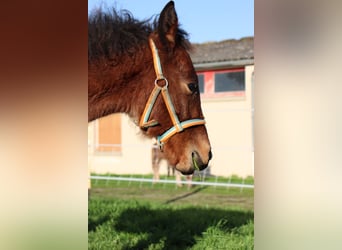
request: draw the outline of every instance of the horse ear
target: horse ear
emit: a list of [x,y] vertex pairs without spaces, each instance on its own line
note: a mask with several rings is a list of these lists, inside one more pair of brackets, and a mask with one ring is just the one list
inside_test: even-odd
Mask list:
[[173,1],[170,1],[164,8],[161,13],[159,18],[158,25],[158,33],[159,35],[162,40],[170,42],[173,47],[174,45],[176,40],[176,36],[178,28],[178,18],[175,10],[174,3]]

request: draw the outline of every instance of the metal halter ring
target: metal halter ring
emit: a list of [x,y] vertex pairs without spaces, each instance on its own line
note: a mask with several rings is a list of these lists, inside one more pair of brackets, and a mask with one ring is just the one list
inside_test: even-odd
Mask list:
[[[164,89],[168,88],[168,80],[164,77],[159,78],[155,79],[155,86],[159,87],[160,88]],[[164,80],[165,81],[165,85],[164,86],[160,86],[158,83],[158,81],[161,81],[159,80]]]

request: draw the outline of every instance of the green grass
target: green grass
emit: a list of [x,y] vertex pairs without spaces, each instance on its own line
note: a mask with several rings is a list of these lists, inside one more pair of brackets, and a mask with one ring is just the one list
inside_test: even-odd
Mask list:
[[93,180],[91,193],[89,201],[88,220],[88,249],[214,249],[253,249],[254,245],[253,199],[254,193],[253,189],[227,188],[218,188],[203,186],[196,186],[189,188],[185,186],[178,188],[170,184],[133,183],[112,181],[97,181]]

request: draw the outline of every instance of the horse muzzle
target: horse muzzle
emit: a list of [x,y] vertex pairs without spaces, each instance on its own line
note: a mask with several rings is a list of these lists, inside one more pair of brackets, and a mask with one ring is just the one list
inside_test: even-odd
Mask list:
[[212,156],[212,154],[211,149],[208,154],[207,160],[203,161],[198,152],[193,150],[191,158],[192,160],[192,166],[188,169],[190,170],[185,171],[181,171],[181,173],[185,175],[189,175],[194,173],[194,171],[201,171],[207,168],[210,160],[211,160]]

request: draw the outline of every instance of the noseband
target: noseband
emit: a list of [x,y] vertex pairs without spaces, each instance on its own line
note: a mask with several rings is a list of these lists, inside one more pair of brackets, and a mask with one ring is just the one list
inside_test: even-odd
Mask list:
[[[160,150],[162,150],[163,144],[174,135],[180,132],[189,127],[201,125],[205,124],[205,119],[191,119],[180,122],[177,115],[168,90],[168,81],[164,76],[162,70],[159,56],[158,51],[152,39],[149,39],[149,44],[152,52],[154,67],[156,74],[156,78],[154,82],[155,86],[145,106],[145,108],[140,120],[139,126],[143,129],[155,126],[159,124],[159,122],[155,120],[149,120],[150,116],[156,100],[160,93],[161,92],[164,101],[173,124],[173,127],[167,130],[156,138],[159,146]],[[160,85],[163,81],[164,85]]]

